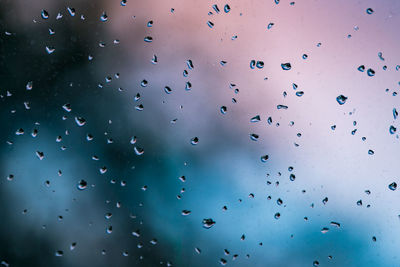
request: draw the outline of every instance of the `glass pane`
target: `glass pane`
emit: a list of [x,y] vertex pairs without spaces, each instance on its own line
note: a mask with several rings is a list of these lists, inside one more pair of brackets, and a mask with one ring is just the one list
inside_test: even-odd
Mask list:
[[288,1],[284,0],[211,2],[207,1],[132,1],[46,1],[0,0],[0,90],[1,112],[0,176],[1,238],[0,263],[4,266],[376,266],[397,266],[399,261],[399,189],[399,102],[398,98],[400,61],[398,29],[400,25],[400,1]]

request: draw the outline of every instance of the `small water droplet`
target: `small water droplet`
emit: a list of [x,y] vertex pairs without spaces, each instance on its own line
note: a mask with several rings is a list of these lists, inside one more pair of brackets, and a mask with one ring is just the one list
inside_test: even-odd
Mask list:
[[396,120],[398,116],[398,112],[395,107],[394,109],[393,107],[393,111],[392,111],[394,119]]
[[303,54],[302,58],[304,59],[304,60],[308,58],[308,55],[307,54]]
[[197,145],[199,141],[198,137],[193,137],[192,139],[191,137],[190,143],[193,145]]
[[47,11],[43,9],[41,12],[41,17],[44,19],[48,19],[49,17],[49,15]]
[[390,134],[395,134],[397,130],[397,128],[395,128],[392,124],[389,129]]
[[71,16],[75,16],[75,9],[71,7],[67,7],[67,10]]
[[153,40],[154,39],[150,36],[146,36],[144,39],[145,42],[151,43]]
[[105,11],[104,11],[100,17],[100,19],[102,22],[106,22],[108,19],[108,17]]
[[172,93],[172,89],[170,87],[166,86],[164,88],[165,93],[170,94]]
[[359,70],[357,71],[364,72],[365,70],[365,66],[364,65],[360,65],[357,69]]
[[324,227],[321,229],[321,233],[325,234],[326,233],[330,230],[328,229],[330,228]]
[[256,63],[256,67],[260,69],[262,69],[264,66],[264,62],[262,61],[257,61]]
[[136,146],[135,145],[134,150],[135,154],[139,156],[144,154],[144,149]]
[[271,22],[271,23],[268,24],[267,29],[271,29],[274,25],[275,24]]
[[264,155],[262,156],[261,157],[261,161],[264,163],[268,161],[269,157],[268,155]]
[[55,256],[58,257],[62,257],[63,255],[63,251],[61,250],[59,250],[55,252]]
[[218,15],[219,11],[220,12],[219,8],[218,7],[215,3],[212,7]]
[[336,99],[339,104],[341,105],[345,104],[348,98],[343,95],[339,95]]
[[181,214],[184,216],[190,215],[191,213],[191,211],[189,210],[182,210]]
[[368,154],[370,155],[374,155],[374,151],[372,150],[368,150]]
[[142,80],[141,83],[141,87],[146,87],[148,85],[148,81],[146,80]]
[[77,187],[79,190],[83,190],[87,188],[87,182],[84,180],[80,180],[78,183]]
[[120,4],[122,5],[120,6],[126,6],[127,2],[127,0],[121,0]]
[[397,183],[396,182],[392,182],[392,183],[388,185],[388,188],[393,191],[397,189]]
[[52,54],[55,50],[55,48],[53,47],[46,46],[45,49],[46,47],[46,51],[48,54]]
[[253,133],[251,134],[250,135],[250,139],[254,141],[257,141],[259,137],[259,135]]
[[367,15],[368,13],[369,15],[374,13],[374,10],[371,8],[367,8],[366,11]]
[[189,59],[189,60],[186,61],[186,63],[189,69],[194,69],[193,61]]
[[367,75],[371,77],[375,75],[375,71],[372,69],[370,67],[367,71]]
[[208,229],[209,229],[214,226],[216,222],[211,218],[205,218],[207,219],[203,219],[202,224],[203,224],[203,228]]
[[152,27],[153,26],[153,22],[151,19],[149,22],[148,20],[147,27]]
[[296,91],[296,96],[300,97],[304,95],[304,92],[302,91],[298,91],[297,93]]
[[277,105],[277,109],[279,110],[282,109],[286,109],[284,110],[288,109],[288,106],[284,105]]
[[210,28],[213,28],[214,27],[214,23],[210,21],[208,21],[207,24]]
[[250,122],[254,122],[252,123],[259,122],[261,120],[260,117],[260,115],[257,115],[253,117],[250,119]]
[[224,12],[227,13],[232,9],[230,7],[227,3],[224,7]]
[[78,126],[80,126],[80,127],[85,125],[86,124],[86,120],[84,118],[80,117],[75,117],[75,121]]
[[290,70],[291,68],[291,64],[289,63],[282,63],[281,66],[283,70]]
[[221,106],[220,111],[222,114],[226,114],[227,110],[227,107],[225,106]]
[[274,217],[275,219],[279,219],[281,216],[282,215],[278,212],[276,213],[275,213]]

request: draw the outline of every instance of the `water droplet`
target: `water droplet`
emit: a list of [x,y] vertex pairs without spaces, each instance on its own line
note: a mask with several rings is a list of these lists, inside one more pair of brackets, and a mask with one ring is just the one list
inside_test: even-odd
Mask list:
[[374,151],[372,150],[368,150],[368,154],[370,155],[374,155]]
[[121,0],[120,4],[122,5],[120,6],[126,6],[127,2],[127,0]]
[[227,3],[224,7],[224,12],[227,13],[232,9],[230,7]]
[[304,92],[302,91],[298,91],[297,93],[296,91],[296,96],[300,97],[304,95]]
[[368,13],[369,15],[374,13],[374,10],[371,8],[367,8],[366,11],[367,15]]
[[274,217],[275,219],[279,219],[281,216],[282,215],[278,212],[276,213],[275,213]]
[[153,22],[151,19],[149,22],[148,20],[147,27],[152,27],[153,26]]
[[104,11],[100,17],[100,19],[102,22],[106,22],[108,19],[108,17],[105,11]]
[[36,156],[41,160],[43,160],[44,156],[44,152],[36,151]]
[[303,54],[302,58],[304,59],[304,60],[308,58],[308,55],[307,54]]
[[268,155],[263,155],[262,157],[261,155],[261,160],[263,163],[268,162],[266,161],[270,158],[269,157]]
[[296,177],[294,174],[290,174],[289,178],[291,182],[292,181],[295,181]]
[[191,211],[187,210],[182,210],[181,214],[184,216],[190,215],[191,213]]
[[374,235],[372,238],[373,243],[374,242],[378,241],[377,240],[377,239]]
[[280,0],[274,0],[275,4],[279,4]]
[[165,85],[164,90],[167,94],[171,94],[172,90],[170,87],[166,86]]
[[151,59],[152,64],[157,64],[158,63],[158,59],[156,55],[153,55],[152,61]]
[[134,150],[135,154],[139,156],[144,154],[144,149],[139,147],[136,147],[135,145]]
[[365,70],[365,66],[364,65],[360,65],[357,69],[359,70],[357,71],[364,72]]
[[67,7],[67,10],[71,16],[75,16],[75,9],[70,7]]
[[271,29],[272,27],[273,25],[274,27],[274,22],[273,24],[272,22],[268,24],[267,29]]
[[49,17],[49,15],[47,11],[46,10],[42,10],[41,13],[41,17],[44,19],[48,19]]
[[256,65],[256,61],[255,60],[251,60],[250,63],[250,68],[253,69],[254,69]]
[[113,229],[112,230],[112,226],[110,226],[106,228],[106,232],[107,234],[111,234]]
[[259,122],[261,120],[260,117],[260,115],[257,115],[253,117],[250,119],[250,122],[254,122],[252,123]]
[[145,42],[151,43],[153,40],[154,39],[150,36],[146,36],[144,39]]
[[222,114],[226,114],[227,110],[227,107],[226,106],[222,106],[220,109],[220,111]]
[[84,118],[80,117],[75,117],[75,121],[78,126],[84,126],[86,124],[86,120]]
[[345,104],[348,98],[343,95],[339,95],[336,99],[339,104],[341,105]]
[[146,87],[148,85],[148,81],[146,80],[142,80],[141,83],[141,87]]
[[84,180],[80,180],[78,183],[77,187],[79,190],[83,190],[87,188],[87,182]]
[[74,250],[77,244],[78,243],[74,242],[70,245],[70,249],[71,251]]
[[46,46],[46,51],[48,54],[52,54],[55,50],[55,48],[53,47]]
[[322,202],[325,206],[328,201],[328,197],[325,197],[322,201]]
[[283,203],[282,199],[278,198],[277,200],[277,204],[280,205],[284,204]]
[[290,70],[291,68],[291,64],[289,63],[282,63],[281,66],[283,70]]
[[214,226],[216,222],[211,218],[205,218],[207,219],[203,219],[202,224],[203,224],[203,228],[208,229]]
[[392,111],[394,119],[396,120],[398,116],[398,110],[397,112],[396,108],[393,108],[393,113]]
[[190,82],[186,82],[185,89],[186,90],[188,91],[191,90],[192,84]]
[[219,262],[220,262],[221,265],[225,266],[227,264],[227,260],[226,260],[222,258],[221,258]]
[[191,61],[190,59],[186,61],[186,63],[189,69],[193,69],[194,67],[192,60]]
[[279,110],[280,109],[286,109],[284,110],[288,109],[288,106],[284,105],[277,105],[277,109]]
[[195,249],[196,253],[201,254],[201,249],[196,247]]
[[372,69],[370,67],[367,71],[367,75],[371,77],[375,75],[375,71]]
[[395,128],[392,124],[389,129],[390,134],[395,134],[397,130],[397,128]]
[[193,145],[197,145],[199,141],[198,137],[193,137],[192,139],[191,137],[190,143]]
[[272,117],[268,117],[267,121],[270,126],[272,123]]
[[107,168],[108,167],[104,166],[100,168],[99,169],[100,174],[103,174],[107,172]]
[[214,23],[210,21],[208,21],[207,24],[210,28],[213,28],[214,27]]
[[314,261],[313,264],[314,267],[315,267],[319,266],[319,262],[318,261]]
[[219,11],[220,12],[219,8],[218,7],[215,3],[212,7],[218,15]]
[[55,256],[58,257],[64,256],[63,255],[63,251],[59,250],[55,252]]
[[264,62],[262,61],[257,61],[256,63],[256,67],[260,69],[262,69],[264,66]]
[[251,134],[250,135],[250,139],[254,141],[257,141],[259,137],[259,135],[253,133]]
[[330,228],[324,227],[321,229],[321,233],[325,234],[326,233],[330,230],[328,229]]
[[392,182],[392,183],[388,185],[388,188],[393,191],[397,189],[397,183],[396,182]]

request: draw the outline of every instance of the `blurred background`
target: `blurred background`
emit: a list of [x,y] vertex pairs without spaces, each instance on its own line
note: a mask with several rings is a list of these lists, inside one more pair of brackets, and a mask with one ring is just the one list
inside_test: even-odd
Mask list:
[[134,0],[56,1],[0,0],[0,212],[0,265],[5,266],[300,266],[399,266],[400,229],[399,160],[399,118],[400,54],[399,50],[400,2],[394,0],[338,1],[305,0],[231,1]]

